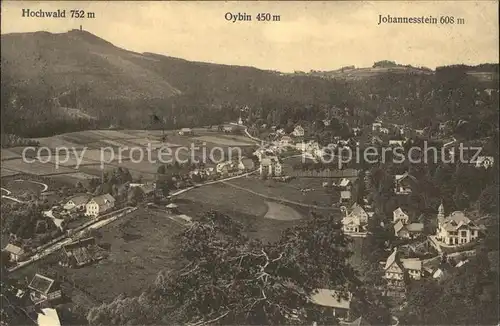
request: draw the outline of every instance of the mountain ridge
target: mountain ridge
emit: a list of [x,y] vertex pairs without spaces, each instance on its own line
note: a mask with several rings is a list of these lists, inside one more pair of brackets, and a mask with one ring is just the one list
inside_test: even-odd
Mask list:
[[[240,66],[194,61],[148,52],[140,53],[121,48],[87,31],[73,30],[63,33],[36,32],[1,34],[2,99],[2,127],[10,133],[19,133],[23,136],[45,136],[54,133],[95,128],[105,128],[111,125],[138,128],[150,127],[149,117],[153,114],[162,115],[171,119],[175,116],[180,125],[213,124],[236,117],[240,106],[285,108],[315,105],[334,106],[348,106],[359,105],[360,98],[367,98],[370,92],[362,83],[369,82],[383,94],[388,94],[395,85],[405,79],[414,83],[413,79],[427,80],[424,84],[433,82],[439,72],[413,74],[415,67],[363,68],[357,71],[368,72],[351,77],[333,78],[315,73],[290,74],[248,66]],[[470,66],[456,66],[445,70],[446,74],[460,69],[470,71]],[[391,61],[384,60],[382,65],[393,65]],[[484,72],[476,76],[484,79]]]

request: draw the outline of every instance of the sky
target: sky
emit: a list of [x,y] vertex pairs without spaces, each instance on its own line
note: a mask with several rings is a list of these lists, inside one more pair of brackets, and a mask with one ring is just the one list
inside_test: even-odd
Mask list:
[[[471,65],[483,63],[497,63],[499,55],[498,1],[427,1],[409,2],[398,1],[282,2],[205,2],[185,1],[181,2],[87,1],[69,2],[2,1],[1,18],[1,33],[46,31],[54,33],[62,33],[82,25],[84,29],[120,47],[137,52],[151,52],[196,61],[249,66],[286,72],[317,70],[334,70],[343,66],[370,67],[375,61],[392,60],[398,63],[433,68],[437,66],[461,63]],[[398,17],[451,16],[465,19],[465,24],[379,24],[379,15]],[[22,17],[22,9],[49,11],[66,8],[66,18],[40,18]],[[252,16],[252,21],[226,21],[226,13],[245,13]],[[81,9],[95,14],[95,18],[69,18],[71,9]],[[266,22],[256,20],[257,13],[267,13],[280,16],[280,21]]]

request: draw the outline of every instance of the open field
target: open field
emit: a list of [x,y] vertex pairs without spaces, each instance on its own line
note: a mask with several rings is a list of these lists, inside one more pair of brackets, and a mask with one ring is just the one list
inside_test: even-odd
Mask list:
[[19,172],[7,169],[7,168],[2,167],[0,172],[2,177],[12,176],[18,174],[19,174]]
[[[281,182],[270,180],[261,180],[256,177],[251,178],[242,178],[228,181],[228,183],[254,191],[263,195],[290,200],[310,205],[315,205],[327,207],[331,207],[332,204],[338,202],[338,194],[334,193],[328,193],[325,188],[322,187],[322,180],[318,179],[295,179],[288,182]],[[311,189],[306,192],[305,189]]]
[[33,264],[16,272],[14,276],[20,280],[26,276],[29,280],[36,272],[45,273],[49,276],[54,271],[69,278],[74,280],[76,284],[90,292],[91,296],[96,298],[100,301],[110,301],[121,293],[129,295],[138,295],[155,280],[158,272],[175,266],[179,263],[175,258],[176,254],[177,242],[175,235],[182,231],[182,227],[162,214],[140,209],[97,231],[97,243],[103,247],[108,248],[109,257],[98,263],[77,269],[65,268],[54,264],[55,257],[53,256]]
[[254,145],[254,142],[243,136],[235,136],[215,135],[208,135],[204,136],[195,137],[192,139],[216,144],[224,146],[249,146]]
[[[281,220],[266,218],[265,217],[269,209],[267,202],[263,198],[223,184],[214,184],[190,191],[176,197],[176,202],[183,213],[194,217],[199,216],[210,210],[215,210],[228,215],[243,224],[245,233],[250,237],[260,239],[263,241],[276,241],[279,237],[282,231],[297,224],[299,220]],[[294,207],[286,205],[281,205],[295,212],[294,217],[300,216],[304,218],[308,218],[308,210],[301,207]]]
[[[15,197],[16,195],[21,194],[27,192],[29,193],[40,194],[41,192],[44,188],[42,185],[35,183],[27,181],[28,180],[22,181],[9,180],[6,182],[2,182],[2,187],[12,192],[11,195]],[[2,194],[4,194],[3,191]]]
[[13,159],[14,158],[19,158],[21,157],[22,149],[22,147],[20,152],[17,151],[12,149],[8,149],[2,148],[1,151],[1,160]]
[[[75,170],[70,168],[64,167],[60,167],[56,169],[54,164],[50,163],[41,163],[37,161],[32,163],[25,162],[21,159],[15,159],[11,160],[2,161],[2,167],[12,171],[23,173],[38,175],[46,175],[58,173],[68,173],[75,172]],[[6,175],[2,175],[3,178]]]
[[282,204],[271,202],[265,202],[268,206],[268,210],[264,217],[270,219],[278,220],[287,221],[299,220],[303,218],[301,214],[300,214],[292,208],[288,206]]
[[[201,128],[196,130],[195,135],[180,136],[174,131],[166,131],[167,140],[165,143],[160,141],[162,132],[158,130],[93,130],[74,132],[43,138],[37,138],[41,146],[47,147],[53,151],[49,154],[46,149],[40,152],[41,160],[48,160],[47,163],[36,162],[32,163],[23,162],[21,158],[23,147],[2,149],[2,169],[1,176],[4,177],[18,173],[24,173],[40,175],[63,174],[67,176],[71,173],[76,173],[75,168],[80,158],[80,172],[90,175],[101,176],[101,171],[100,167],[101,155],[106,162],[106,169],[122,166],[130,169],[132,174],[136,176],[141,175],[151,179],[157,171],[158,166],[163,163],[159,160],[158,148],[165,146],[170,147],[170,156],[167,150],[162,151],[162,162],[169,163],[178,160],[185,163],[192,155],[187,148],[178,149],[181,145],[191,149],[191,145],[201,147],[194,152],[194,157],[210,166],[214,164],[213,160],[218,160],[223,156],[226,160],[229,156],[227,153],[228,147],[248,146],[252,144],[246,137],[239,135],[226,135],[216,131],[209,131]],[[58,152],[61,156],[57,156],[55,151],[57,147],[66,147],[70,150],[68,155],[63,151]],[[152,150],[150,156],[153,163],[149,162],[147,147],[150,143]],[[37,155],[37,151],[28,152],[31,158]],[[55,163],[59,159],[59,168],[55,169]],[[143,154],[140,153],[139,149],[143,149]],[[204,152],[208,157],[203,158]],[[207,139],[206,143],[200,139]],[[218,150],[212,151],[216,146]]]

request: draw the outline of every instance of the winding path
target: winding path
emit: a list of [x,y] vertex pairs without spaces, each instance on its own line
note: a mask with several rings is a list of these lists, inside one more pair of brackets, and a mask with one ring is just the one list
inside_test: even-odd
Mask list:
[[47,191],[49,187],[48,186],[47,184],[40,182],[28,180],[18,179],[13,181],[18,182],[29,182],[35,184],[37,184],[43,186],[43,190],[40,192],[44,192]]

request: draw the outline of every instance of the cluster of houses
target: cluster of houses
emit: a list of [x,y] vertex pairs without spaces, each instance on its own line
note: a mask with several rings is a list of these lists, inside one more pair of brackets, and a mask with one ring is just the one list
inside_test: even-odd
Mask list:
[[[437,219],[437,227],[434,235],[429,235],[428,239],[424,243],[431,244],[441,252],[441,248],[446,247],[460,251],[460,247],[474,242],[482,235],[483,227],[476,224],[462,211],[455,211],[446,216],[443,204],[438,207]],[[430,277],[439,278],[442,273],[440,269],[435,266],[425,266],[426,261],[415,258],[402,258],[402,252],[396,247],[386,261],[384,269],[385,273],[384,277],[388,283],[388,294],[396,296],[404,296],[405,280],[411,279],[418,280],[424,277]],[[424,230],[424,225],[421,223],[410,223],[408,214],[399,207],[393,213],[393,224],[395,236],[401,239],[415,239],[422,235]],[[460,263],[456,267],[460,267]]]
[[70,212],[74,211],[78,212],[80,211],[84,211],[84,215],[90,217],[96,217],[113,209],[116,201],[114,197],[109,194],[105,194],[98,196],[92,197],[86,194],[81,194],[75,196],[71,198],[63,205],[63,209]]
[[252,159],[248,158],[243,158],[241,159],[222,162],[217,164],[215,170],[216,173],[224,177],[228,177],[235,176],[254,169],[254,163]]

